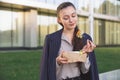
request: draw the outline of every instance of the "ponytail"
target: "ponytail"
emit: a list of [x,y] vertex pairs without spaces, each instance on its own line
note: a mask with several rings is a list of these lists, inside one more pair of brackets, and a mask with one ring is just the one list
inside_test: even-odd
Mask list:
[[81,33],[78,27],[76,27],[74,31],[72,43],[73,45],[73,51],[80,51],[83,47],[83,42],[82,44],[83,41],[82,40]]

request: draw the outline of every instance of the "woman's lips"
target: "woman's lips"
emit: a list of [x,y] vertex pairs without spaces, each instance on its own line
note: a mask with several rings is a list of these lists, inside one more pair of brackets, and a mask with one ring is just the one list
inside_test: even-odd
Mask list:
[[74,22],[73,24],[69,24],[70,26],[74,26]]

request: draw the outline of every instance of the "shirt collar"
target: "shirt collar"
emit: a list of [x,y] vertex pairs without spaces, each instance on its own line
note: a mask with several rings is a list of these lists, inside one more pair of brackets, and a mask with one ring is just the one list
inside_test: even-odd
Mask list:
[[64,33],[62,33],[62,35],[61,39],[72,45],[69,39],[68,39]]

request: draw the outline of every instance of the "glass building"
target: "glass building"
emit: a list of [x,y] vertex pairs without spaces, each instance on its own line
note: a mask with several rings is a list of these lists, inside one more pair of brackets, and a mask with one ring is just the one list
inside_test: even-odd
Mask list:
[[69,1],[73,3],[76,6],[79,18],[79,20],[78,25],[82,32],[87,32],[85,33],[91,34],[90,28],[91,30],[90,23],[90,9],[92,4],[93,6],[92,5],[93,12],[92,16],[93,20],[92,22],[93,26],[93,39],[94,43],[98,46],[120,46],[120,0],[0,0],[0,48],[38,48],[43,46],[45,37],[46,35],[54,32],[57,30],[61,29],[61,26],[57,23],[56,10],[57,6],[62,2]]

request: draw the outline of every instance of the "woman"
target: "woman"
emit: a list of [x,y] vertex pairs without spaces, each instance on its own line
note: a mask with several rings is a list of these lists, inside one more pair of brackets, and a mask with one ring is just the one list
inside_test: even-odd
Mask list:
[[[77,26],[78,18],[76,11],[76,9],[74,5],[70,2],[62,2],[57,8],[57,20],[59,24],[63,27],[62,29],[46,36],[43,52],[42,60],[41,64],[41,68],[40,72],[41,72],[40,76],[40,80],[99,80],[98,75],[97,67],[95,58],[94,51],[95,46],[92,41],[90,36],[89,35],[85,33],[81,36],[80,31]],[[87,54],[87,58],[86,62],[80,62],[68,63],[66,58],[62,57],[62,53],[63,55],[65,51],[79,51],[83,53],[83,54]]]

